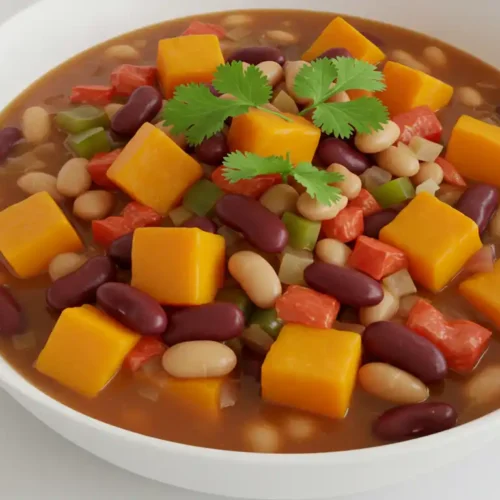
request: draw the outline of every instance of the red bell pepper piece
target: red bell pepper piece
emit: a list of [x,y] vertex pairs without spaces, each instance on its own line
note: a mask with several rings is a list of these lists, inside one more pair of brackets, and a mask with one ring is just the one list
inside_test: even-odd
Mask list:
[[280,174],[260,175],[250,179],[239,180],[233,184],[226,180],[223,174],[225,167],[222,166],[215,169],[212,173],[211,179],[218,187],[227,192],[235,194],[240,194],[248,196],[252,198],[258,198],[273,186],[282,182],[282,178]]
[[322,230],[326,237],[333,238],[345,243],[355,240],[359,236],[363,234],[364,226],[363,210],[356,206],[348,206],[339,212],[335,218],[328,220],[322,222]]
[[217,36],[221,40],[226,37],[226,30],[221,26],[216,24],[206,23],[196,20],[191,23],[188,27],[181,35],[205,35],[209,34]]
[[349,202],[349,206],[352,206],[361,208],[365,217],[380,212],[382,208],[370,192],[363,188],[358,196]]
[[435,113],[427,106],[420,106],[409,111],[395,116],[391,119],[401,128],[401,134],[398,141],[408,144],[413,137],[418,136],[433,142],[440,142],[442,131],[442,126]]
[[443,314],[423,299],[419,299],[411,310],[407,322],[407,327],[434,343],[440,350],[446,358],[449,368],[460,373],[468,373],[472,371],[479,361],[486,349],[492,332],[476,323],[465,320],[455,320],[447,321]]
[[137,371],[143,364],[151,359],[151,358],[163,355],[167,348],[161,341],[153,337],[142,337],[138,342],[132,351],[129,352],[124,361],[124,365],[133,372]]
[[376,239],[362,235],[357,238],[355,247],[348,259],[348,265],[353,268],[363,272],[378,280],[383,278],[400,270],[408,267],[408,261],[404,252],[388,244],[382,242]]
[[134,201],[127,204],[122,212],[122,216],[129,225],[134,229],[141,227],[152,226],[158,224],[163,217],[151,208],[138,202]]
[[96,220],[92,222],[92,228],[93,238],[95,242],[106,248],[110,246],[112,242],[120,237],[132,232],[134,228],[122,217],[116,216],[112,216],[101,220]]
[[452,163],[441,157],[439,157],[434,161],[441,166],[443,173],[443,178],[446,183],[457,186],[462,187],[466,187],[467,183],[466,182],[456,169]]
[[117,188],[115,184],[107,178],[107,171],[122,151],[120,148],[109,153],[98,153],[91,159],[87,167],[87,169],[92,178],[92,180],[96,185],[109,190],[113,190]]
[[72,88],[70,99],[71,102],[77,104],[89,104],[103,106],[109,104],[112,100],[115,94],[115,90],[112,86],[96,85],[80,85]]
[[340,308],[340,303],[334,298],[299,285],[291,285],[281,297],[279,297],[276,303],[276,309],[279,318],[288,323],[297,323],[313,327],[322,328],[326,329],[331,328],[333,323],[336,319]]
[[117,67],[111,74],[111,83],[117,94],[124,96],[129,96],[136,88],[143,86],[155,86],[157,71],[155,66],[140,66],[128,64],[124,64]]

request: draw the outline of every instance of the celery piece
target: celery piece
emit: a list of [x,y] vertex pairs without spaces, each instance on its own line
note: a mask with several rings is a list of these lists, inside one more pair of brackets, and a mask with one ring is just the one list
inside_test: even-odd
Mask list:
[[79,157],[90,159],[96,154],[99,153],[110,152],[111,148],[108,136],[104,128],[101,127],[93,128],[80,133],[68,136],[67,144],[75,154]]
[[183,207],[199,216],[206,216],[211,214],[217,201],[224,195],[224,192],[216,185],[212,182],[206,179],[202,179],[194,184],[185,194],[183,200]]
[[253,304],[247,295],[242,289],[236,288],[224,288],[219,291],[215,299],[216,302],[220,302],[229,303],[233,304],[240,308],[243,313],[245,317],[246,321],[248,321],[252,313],[254,308]]
[[402,177],[393,180],[379,187],[372,191],[372,194],[380,205],[385,208],[401,203],[414,197],[415,195],[415,190],[413,185],[407,177]]
[[69,133],[74,134],[80,133],[92,128],[99,127],[108,128],[110,124],[109,118],[105,111],[96,107],[88,105],[84,105],[69,110],[58,112],[55,117],[55,122],[59,128]]
[[274,339],[276,339],[282,328],[283,324],[282,320],[278,318],[276,310],[273,308],[269,309],[259,309],[254,312],[250,319],[250,324],[257,325]]
[[321,228],[321,222],[311,221],[290,212],[285,212],[283,215],[282,220],[288,230],[289,236],[289,240],[288,245],[297,250],[313,250],[316,244]]

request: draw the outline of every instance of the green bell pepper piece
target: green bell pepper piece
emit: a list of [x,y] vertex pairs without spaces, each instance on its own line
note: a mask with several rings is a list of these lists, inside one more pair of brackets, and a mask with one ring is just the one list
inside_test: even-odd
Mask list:
[[288,244],[293,248],[299,250],[313,250],[315,246],[321,230],[321,223],[319,222],[311,221],[290,212],[285,212],[282,217],[282,220],[288,230],[289,236],[289,240]]
[[391,206],[396,205],[412,198],[415,196],[415,190],[411,181],[406,177],[402,177],[393,180],[382,185],[372,191],[372,194],[382,208],[387,208]]
[[106,131],[101,126],[96,128],[93,128],[80,133],[69,136],[67,140],[68,145],[76,155],[90,160],[95,154],[99,153],[110,152],[111,148],[109,138]]
[[273,339],[277,338],[283,326],[283,321],[278,317],[275,308],[269,309],[259,309],[255,311],[250,320],[250,324],[255,324],[259,326],[263,330],[270,335]]
[[225,193],[216,185],[212,182],[206,179],[202,179],[194,184],[185,194],[183,200],[183,207],[199,216],[206,216],[212,213],[216,203]]
[[69,110],[58,112],[55,117],[55,122],[59,128],[69,133],[74,134],[80,133],[92,128],[99,127],[108,128],[110,124],[109,117],[105,111],[96,107],[88,105],[84,105]]
[[254,309],[253,304],[247,295],[242,289],[236,288],[226,288],[219,290],[215,299],[216,302],[220,302],[229,303],[233,304],[240,308],[244,315],[246,321],[248,321]]

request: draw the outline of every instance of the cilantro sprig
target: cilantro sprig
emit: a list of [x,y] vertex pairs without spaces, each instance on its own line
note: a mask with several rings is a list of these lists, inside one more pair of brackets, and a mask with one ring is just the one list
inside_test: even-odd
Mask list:
[[344,176],[337,173],[319,169],[308,162],[301,162],[294,166],[289,157],[285,158],[276,156],[262,157],[252,153],[244,153],[237,151],[226,156],[224,162],[224,177],[232,183],[262,175],[278,174],[282,176],[284,182],[287,182],[288,178],[292,177],[305,188],[307,193],[321,204],[330,205],[337,202],[340,198],[341,193],[340,189],[330,184],[342,181]]

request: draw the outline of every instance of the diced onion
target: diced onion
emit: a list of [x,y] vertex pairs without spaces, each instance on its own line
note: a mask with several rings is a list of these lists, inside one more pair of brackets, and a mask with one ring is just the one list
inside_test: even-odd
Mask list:
[[155,387],[149,386],[139,386],[137,390],[138,394],[145,399],[149,400],[153,402],[157,402],[159,400],[160,394],[159,390]]
[[299,110],[297,105],[293,98],[285,91],[281,90],[276,96],[272,102],[273,105],[280,111],[285,113],[298,114]]
[[395,296],[400,298],[408,295],[415,294],[417,291],[416,287],[407,269],[403,269],[383,279],[383,285]]
[[433,142],[418,136],[414,136],[411,140],[409,144],[409,148],[411,149],[418,160],[428,162],[434,162],[440,155],[444,147],[443,145]]
[[304,279],[304,271],[314,260],[312,252],[304,250],[296,250],[289,247],[283,254],[279,271],[279,279],[283,284],[292,285],[301,285],[305,284]]
[[400,300],[400,304],[398,312],[398,316],[403,317],[401,318],[406,318],[408,317],[411,310],[420,298],[418,295],[410,295],[405,297],[404,297]]
[[360,176],[363,185],[369,192],[380,186],[387,183],[392,179],[392,175],[387,171],[377,166],[372,166],[374,167],[369,168],[362,174]]
[[273,338],[258,325],[252,324],[242,332],[241,338],[246,345],[253,350],[259,353],[265,354],[269,351],[271,347],[274,342]]
[[225,383],[224,383],[221,389],[220,398],[220,408],[222,409],[234,406],[236,404],[238,393],[238,384],[236,380],[231,380]]
[[439,189],[441,187],[432,179],[427,179],[427,180],[418,185],[415,190],[416,194],[418,194],[422,192],[426,192],[434,196]]
[[21,334],[17,334],[12,336],[12,342],[14,349],[19,350],[17,351],[34,349],[36,346],[36,339],[35,334],[31,331]]

